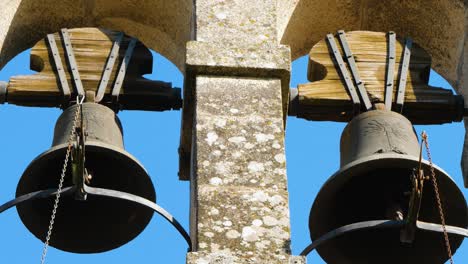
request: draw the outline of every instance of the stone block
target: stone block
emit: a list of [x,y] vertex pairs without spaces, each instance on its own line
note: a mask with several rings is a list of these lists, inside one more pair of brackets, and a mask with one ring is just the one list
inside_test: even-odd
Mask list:
[[[195,83],[196,76],[213,76],[213,78],[225,76],[234,76],[233,81],[223,89],[233,89],[234,86],[238,93],[239,91],[238,85],[245,86],[242,82],[238,83],[236,79],[259,79],[258,84],[251,85],[250,89],[260,89],[258,95],[262,98],[257,98],[257,102],[265,101],[268,93],[261,84],[268,83],[261,80],[278,79],[281,90],[281,94],[273,93],[281,100],[282,104],[280,108],[282,112],[281,117],[284,126],[287,115],[289,100],[290,58],[289,48],[286,46],[278,46],[274,49],[268,46],[263,46],[257,50],[244,47],[233,48],[232,46],[222,46],[212,43],[190,42],[187,45],[187,51],[186,80],[184,92],[184,99],[182,133],[181,143],[180,147],[179,176],[181,180],[189,180],[189,173],[193,126],[193,108],[195,89],[200,89],[198,84]],[[212,98],[222,98],[231,94],[223,92]],[[255,103],[244,101],[248,105],[255,105]],[[252,112],[251,110],[245,109],[246,112]],[[263,111],[264,114],[268,114],[268,111]],[[231,95],[237,97],[237,93]]]
[[196,23],[197,27],[196,36],[196,40],[201,41],[207,41],[221,43],[258,43],[267,42],[276,43],[277,39],[277,31],[276,0],[257,0],[248,2],[244,1],[220,0],[216,1],[208,0],[198,0],[196,3]]
[[288,256],[286,259],[279,262],[272,262],[269,260],[265,262],[254,262],[250,259],[241,259],[233,255],[230,252],[222,251],[221,252],[213,253],[206,254],[197,252],[190,252],[187,256],[187,264],[244,264],[248,263],[263,264],[306,264],[306,258],[302,256]]

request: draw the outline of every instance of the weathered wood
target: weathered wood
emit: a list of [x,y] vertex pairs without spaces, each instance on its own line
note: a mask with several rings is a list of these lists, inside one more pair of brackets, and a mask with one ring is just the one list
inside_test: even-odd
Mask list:
[[[387,33],[362,31],[356,31],[352,32],[346,32],[348,43],[354,55],[361,78],[365,84],[370,81],[384,81],[386,76],[386,68],[388,52]],[[335,66],[336,62],[331,54],[328,46],[324,39],[315,45],[311,50],[309,54],[310,58],[308,72],[308,79],[312,82],[323,80],[340,79],[340,76]],[[431,65],[431,59],[427,52],[415,43],[412,49],[410,68],[411,75],[408,79],[408,82],[415,83],[422,83],[427,84]],[[404,47],[404,40],[397,37],[396,46],[396,68],[400,70],[400,64]],[[399,74],[399,70],[395,72],[395,79],[397,79]]]
[[[415,124],[434,124],[449,123],[455,121],[461,121],[463,113],[463,100],[461,96],[454,96],[451,90],[433,87],[421,84],[416,86],[408,87],[405,94],[405,106],[402,113]],[[298,102],[297,116],[309,120],[347,122],[353,118],[353,105],[348,94],[337,84],[338,80],[331,80],[327,81],[321,81],[319,86],[313,83],[298,85]],[[367,92],[372,101],[379,103],[384,102],[384,82],[366,85]]]
[[[174,87],[169,83],[145,79],[142,75],[152,73],[152,53],[138,40],[128,67],[123,86],[120,92],[119,101],[123,109],[146,110],[161,110],[179,109],[181,105],[180,89]],[[11,77],[8,85],[7,98],[8,103],[17,105],[47,107],[60,107],[63,101],[58,74],[46,39],[42,39],[31,49],[30,69],[40,72],[33,75],[24,75]],[[97,91],[114,40],[118,38],[120,32],[111,31],[94,28],[69,29],[70,37],[82,83],[86,91]],[[110,93],[131,38],[126,36],[122,39],[115,65],[110,74],[104,97],[101,103],[106,104],[111,104]],[[54,34],[60,56],[64,65],[66,78],[72,93],[72,100],[76,94],[76,90],[73,84],[70,70],[63,55],[65,55],[60,34]]]
[[[325,39],[316,44],[310,51],[308,77],[311,83],[298,85],[297,116],[310,120],[335,121],[346,122],[351,120],[353,116],[351,97],[345,88],[345,83],[339,73],[337,64]],[[431,65],[431,58],[421,47],[414,43],[412,48],[406,87],[403,114],[416,124],[437,124],[461,120],[463,113],[463,97],[456,96],[449,90],[429,86],[428,82]],[[387,73],[386,69],[388,60],[388,42],[386,33],[361,31],[346,32],[349,46],[353,53],[361,79],[373,104],[385,103],[385,96]],[[394,86],[399,82],[400,72],[405,40],[397,37],[395,44],[396,55],[395,57]],[[393,87],[393,105],[395,106],[396,88]]]

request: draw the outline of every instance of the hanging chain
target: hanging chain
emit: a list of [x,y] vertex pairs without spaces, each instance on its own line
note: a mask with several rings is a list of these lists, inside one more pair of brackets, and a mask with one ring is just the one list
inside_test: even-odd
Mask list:
[[68,141],[68,145],[63,165],[59,183],[52,212],[49,224],[47,235],[45,240],[42,254],[41,259],[41,264],[44,264],[46,256],[54,225],[56,214],[58,207],[61,195],[62,188],[68,165],[68,163],[73,144],[72,143],[76,134],[75,130],[78,123],[78,120],[82,118],[80,116],[82,104],[84,100],[84,96],[80,99],[78,95],[77,100],[77,106],[72,128],[70,134]]
[[429,145],[428,141],[428,137],[425,131],[423,131],[421,137],[422,135],[422,141],[424,142],[428,159],[430,166],[431,174],[431,178],[434,188],[434,190],[436,197],[438,208],[444,235],[445,243],[449,259],[450,259],[450,263],[453,264],[452,253],[449,239],[448,234],[446,228],[445,218],[440,197],[435,171],[432,161]]

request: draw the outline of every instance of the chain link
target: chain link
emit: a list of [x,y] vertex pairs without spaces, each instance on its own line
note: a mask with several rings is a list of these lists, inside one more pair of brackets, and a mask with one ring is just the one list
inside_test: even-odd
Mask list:
[[445,243],[449,259],[451,264],[453,264],[452,253],[449,239],[448,234],[446,228],[445,218],[440,197],[435,171],[432,161],[431,154],[429,146],[427,133],[423,130],[421,137],[422,135],[422,140],[424,143],[428,159],[430,166],[431,174],[431,178],[434,188],[434,190],[436,197],[438,208],[444,235]]
[[76,134],[75,130],[80,116],[81,109],[81,105],[83,102],[83,98],[77,97],[77,106],[72,128],[71,130],[65,157],[62,169],[59,183],[51,216],[48,229],[47,235],[45,240],[42,254],[41,259],[41,264],[44,264],[48,249],[49,244],[51,237],[57,211],[61,195],[61,193],[68,165],[69,158],[71,153],[73,140]]

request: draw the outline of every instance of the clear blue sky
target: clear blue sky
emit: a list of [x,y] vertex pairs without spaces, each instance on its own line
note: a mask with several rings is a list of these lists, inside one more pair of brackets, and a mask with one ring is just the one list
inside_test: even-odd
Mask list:
[[[311,205],[319,189],[329,176],[337,170],[339,165],[339,139],[345,123],[319,122],[312,122],[289,117],[287,122],[286,141],[286,151],[290,199],[292,242],[293,253],[297,255],[310,243],[308,227],[308,218]],[[172,213],[188,230],[189,202],[189,183],[178,181],[178,155],[181,115],[180,111],[160,112],[123,111],[119,113],[124,129],[126,150],[140,160],[150,174],[156,188],[158,203]],[[61,111],[57,109],[19,107],[6,104],[0,106],[0,161],[1,167],[0,204],[14,198],[17,183],[27,165],[38,155],[50,147],[55,122]],[[86,255],[72,254],[50,248],[46,263],[80,263],[185,263],[187,245],[174,229],[156,214],[146,229],[134,240],[118,249],[106,253]],[[19,219],[15,208],[0,214],[0,263],[39,263],[43,243],[30,234]],[[462,123],[454,123],[441,126],[416,126],[419,135],[423,129],[428,132],[432,149],[434,162],[448,172],[462,189],[463,187],[460,165],[460,159],[465,131]],[[172,82],[175,87],[182,87],[183,77],[176,67],[158,54],[153,53],[154,57],[153,74],[147,78]],[[25,51],[12,60],[0,73],[0,80],[7,81],[12,75],[29,74],[29,51]],[[291,87],[295,87],[300,83],[306,83],[307,58],[303,57],[293,62]],[[468,242],[464,242],[454,257],[455,263],[468,263]],[[431,73],[431,85],[448,88],[448,84],[437,74]],[[308,257],[308,263],[325,263],[314,253]],[[463,193],[468,197],[468,192],[463,188]]]

